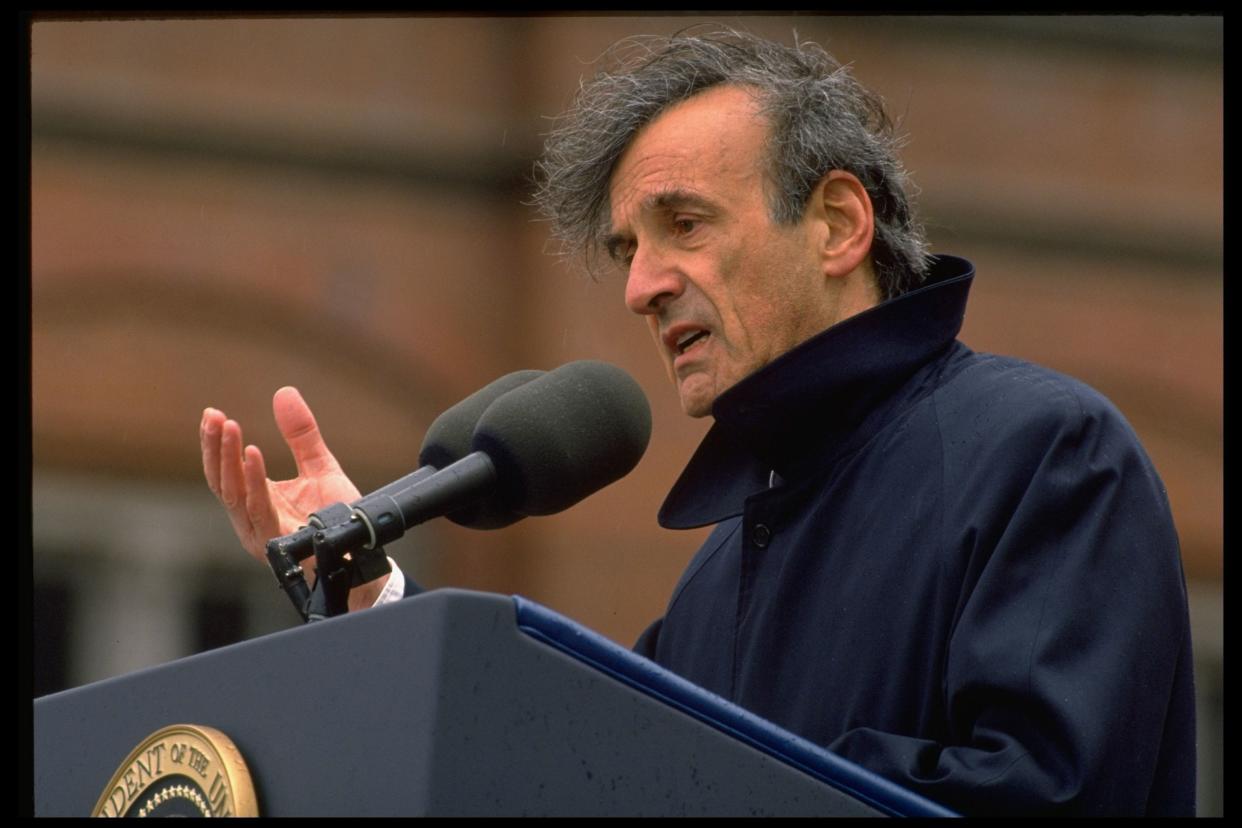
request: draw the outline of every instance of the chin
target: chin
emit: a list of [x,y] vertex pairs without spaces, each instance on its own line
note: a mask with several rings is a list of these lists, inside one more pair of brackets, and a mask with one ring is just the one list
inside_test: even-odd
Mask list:
[[693,418],[701,418],[710,415],[715,397],[703,395],[682,395],[681,400],[681,405],[684,413]]
[[718,394],[712,377],[704,372],[695,371],[680,380],[676,385],[682,409],[685,414],[693,418],[701,418],[711,415],[713,406]]

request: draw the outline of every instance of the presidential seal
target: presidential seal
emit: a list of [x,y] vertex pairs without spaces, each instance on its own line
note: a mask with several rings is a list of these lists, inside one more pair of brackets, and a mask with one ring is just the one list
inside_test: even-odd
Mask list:
[[157,731],[136,747],[119,767],[93,809],[91,817],[158,817],[173,816],[196,817],[258,816],[258,807],[249,771],[240,753],[228,737],[213,728],[195,725],[173,725]]

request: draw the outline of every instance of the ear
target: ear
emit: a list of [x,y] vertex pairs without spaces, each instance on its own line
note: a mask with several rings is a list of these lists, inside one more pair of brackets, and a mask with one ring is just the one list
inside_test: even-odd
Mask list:
[[842,278],[852,273],[868,261],[874,234],[874,218],[871,200],[860,180],[851,173],[834,169],[821,179],[812,193],[808,206],[811,215],[816,221],[821,235],[817,241],[822,269],[826,276]]

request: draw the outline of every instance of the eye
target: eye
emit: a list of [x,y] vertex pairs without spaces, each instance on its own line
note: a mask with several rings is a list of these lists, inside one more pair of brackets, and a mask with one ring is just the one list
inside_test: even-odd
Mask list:
[[691,217],[679,216],[674,218],[672,224],[675,234],[682,236],[687,235],[695,230],[699,224],[699,219]]
[[628,270],[632,264],[636,250],[636,244],[629,243],[618,247],[616,260],[623,269]]
[[614,240],[607,243],[606,252],[611,260],[624,269],[628,269],[633,259],[636,245],[633,241],[619,240]]

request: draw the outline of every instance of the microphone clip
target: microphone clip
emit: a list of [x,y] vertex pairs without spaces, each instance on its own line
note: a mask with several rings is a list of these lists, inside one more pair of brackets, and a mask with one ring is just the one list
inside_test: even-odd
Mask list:
[[[368,548],[364,542],[369,530],[350,506],[337,502],[312,514],[307,525],[288,535],[269,540],[266,546],[266,556],[280,587],[285,591],[304,622],[321,620],[348,612],[348,591],[391,572],[391,565],[381,545]],[[300,562],[312,555],[316,558],[316,575],[314,588],[308,587]]]

